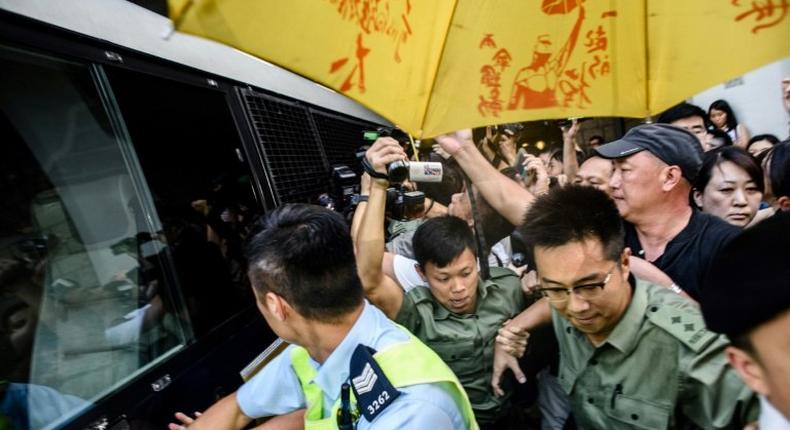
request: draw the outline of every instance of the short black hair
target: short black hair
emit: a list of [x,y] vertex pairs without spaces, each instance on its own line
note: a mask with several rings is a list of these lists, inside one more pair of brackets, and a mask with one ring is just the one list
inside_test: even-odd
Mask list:
[[262,217],[256,225],[246,247],[246,253],[249,264],[249,276],[253,287],[261,294],[272,292],[281,296],[305,318],[323,322],[334,322],[355,309],[363,302],[364,293],[357,273],[353,247],[347,224],[340,214],[320,206],[303,204],[289,204],[280,207]]
[[767,170],[773,196],[777,198],[784,196],[790,196],[790,137],[780,143],[773,146],[766,156],[768,166]]
[[619,261],[625,246],[625,234],[622,220],[616,206],[606,193],[595,188],[575,185],[569,185],[562,187],[557,187],[535,200],[525,216],[525,222],[519,229],[528,244],[528,250],[533,257],[535,247],[555,248],[569,243],[592,239],[600,241],[603,248],[604,257],[612,261]]
[[428,262],[438,267],[445,267],[458,257],[468,248],[476,256],[476,243],[471,229],[465,221],[457,217],[447,215],[429,219],[418,227],[412,239],[414,255],[419,265],[424,268]]
[[593,140],[597,141],[599,145],[601,145],[605,143],[605,140],[603,136],[597,135],[593,135],[587,140],[591,143]]
[[683,102],[668,109],[661,114],[658,119],[658,123],[670,124],[675,121],[696,116],[700,117],[704,122],[707,129],[710,124],[708,116],[704,110],[698,106],[685,102]]
[[713,175],[713,169],[728,160],[747,172],[750,178],[756,185],[762,194],[764,191],[764,179],[762,170],[758,162],[746,151],[736,146],[725,146],[705,153],[702,165],[694,183],[694,188],[702,193]]

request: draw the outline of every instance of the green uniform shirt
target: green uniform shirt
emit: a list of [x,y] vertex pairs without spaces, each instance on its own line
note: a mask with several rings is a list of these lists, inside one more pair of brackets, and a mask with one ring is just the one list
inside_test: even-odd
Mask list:
[[594,347],[584,334],[578,331],[553,308],[552,321],[560,349],[559,383],[570,396],[573,414],[579,429],[656,429],[679,428],[690,421],[704,429],[743,428],[743,424],[757,420],[759,409],[757,397],[745,386],[728,363],[724,353],[728,340],[707,330],[698,307],[693,303],[664,288],[637,280],[630,306],[615,329],[601,345]]
[[454,372],[467,392],[478,422],[484,424],[493,422],[500,414],[502,405],[509,401],[508,395],[502,398],[495,397],[490,386],[495,338],[502,323],[522,311],[526,305],[519,278],[511,270],[491,267],[491,280],[479,281],[476,311],[471,314],[461,315],[450,312],[435,300],[429,288],[419,287],[411,289],[404,297],[403,303],[395,321],[404,326],[437,353]]

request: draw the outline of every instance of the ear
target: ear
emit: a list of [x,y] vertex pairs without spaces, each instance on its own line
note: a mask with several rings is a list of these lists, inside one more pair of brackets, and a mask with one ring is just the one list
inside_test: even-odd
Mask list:
[[780,211],[786,212],[790,212],[790,197],[788,196],[782,196],[777,199],[777,206]]
[[694,202],[699,209],[701,210],[703,209],[702,198],[702,194],[699,190],[695,189],[693,189],[693,198]]
[[416,271],[422,279],[423,281],[427,282],[427,277],[423,270],[422,266],[416,263],[415,264],[414,266]]
[[730,364],[736,371],[745,384],[754,391],[765,396],[770,395],[763,370],[755,358],[745,351],[729,345],[725,352]]
[[661,175],[662,186],[662,190],[666,192],[671,190],[676,187],[678,183],[682,180],[682,172],[680,168],[676,165],[672,165],[664,168]]
[[630,247],[626,247],[623,252],[620,261],[621,271],[623,276],[626,281],[630,273],[630,258],[632,254]]
[[270,291],[265,294],[262,306],[264,306],[268,312],[268,314],[280,321],[285,321],[289,317],[291,310],[291,306],[280,296]]

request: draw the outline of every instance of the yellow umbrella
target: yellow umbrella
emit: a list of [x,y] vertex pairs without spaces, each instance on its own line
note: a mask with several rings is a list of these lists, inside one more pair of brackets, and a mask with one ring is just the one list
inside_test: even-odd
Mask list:
[[655,114],[703,89],[790,54],[790,0],[330,0],[169,0],[171,15],[178,30],[223,42],[293,71],[350,96],[416,136],[427,137],[462,128],[496,123],[579,116],[613,116],[642,117]]

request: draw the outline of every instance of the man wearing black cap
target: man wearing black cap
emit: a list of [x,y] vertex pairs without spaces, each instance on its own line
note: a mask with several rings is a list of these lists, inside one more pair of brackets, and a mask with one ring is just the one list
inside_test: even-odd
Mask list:
[[702,288],[700,303],[707,326],[713,331],[725,334],[731,339],[731,345],[726,352],[730,363],[747,385],[760,395],[761,401],[760,430],[775,429],[790,429],[790,263],[790,214],[782,214],[762,222],[748,230],[728,244],[716,258]]
[[689,200],[689,193],[702,161],[703,150],[697,138],[687,130],[667,124],[649,124],[633,128],[621,139],[601,146],[595,150],[601,156],[614,161],[614,171],[610,181],[612,196],[621,214],[626,221],[626,244],[634,255],[650,261],[667,275],[693,298],[697,299],[700,284],[713,257],[724,244],[739,233],[738,229],[715,217],[702,213],[691,207]]

